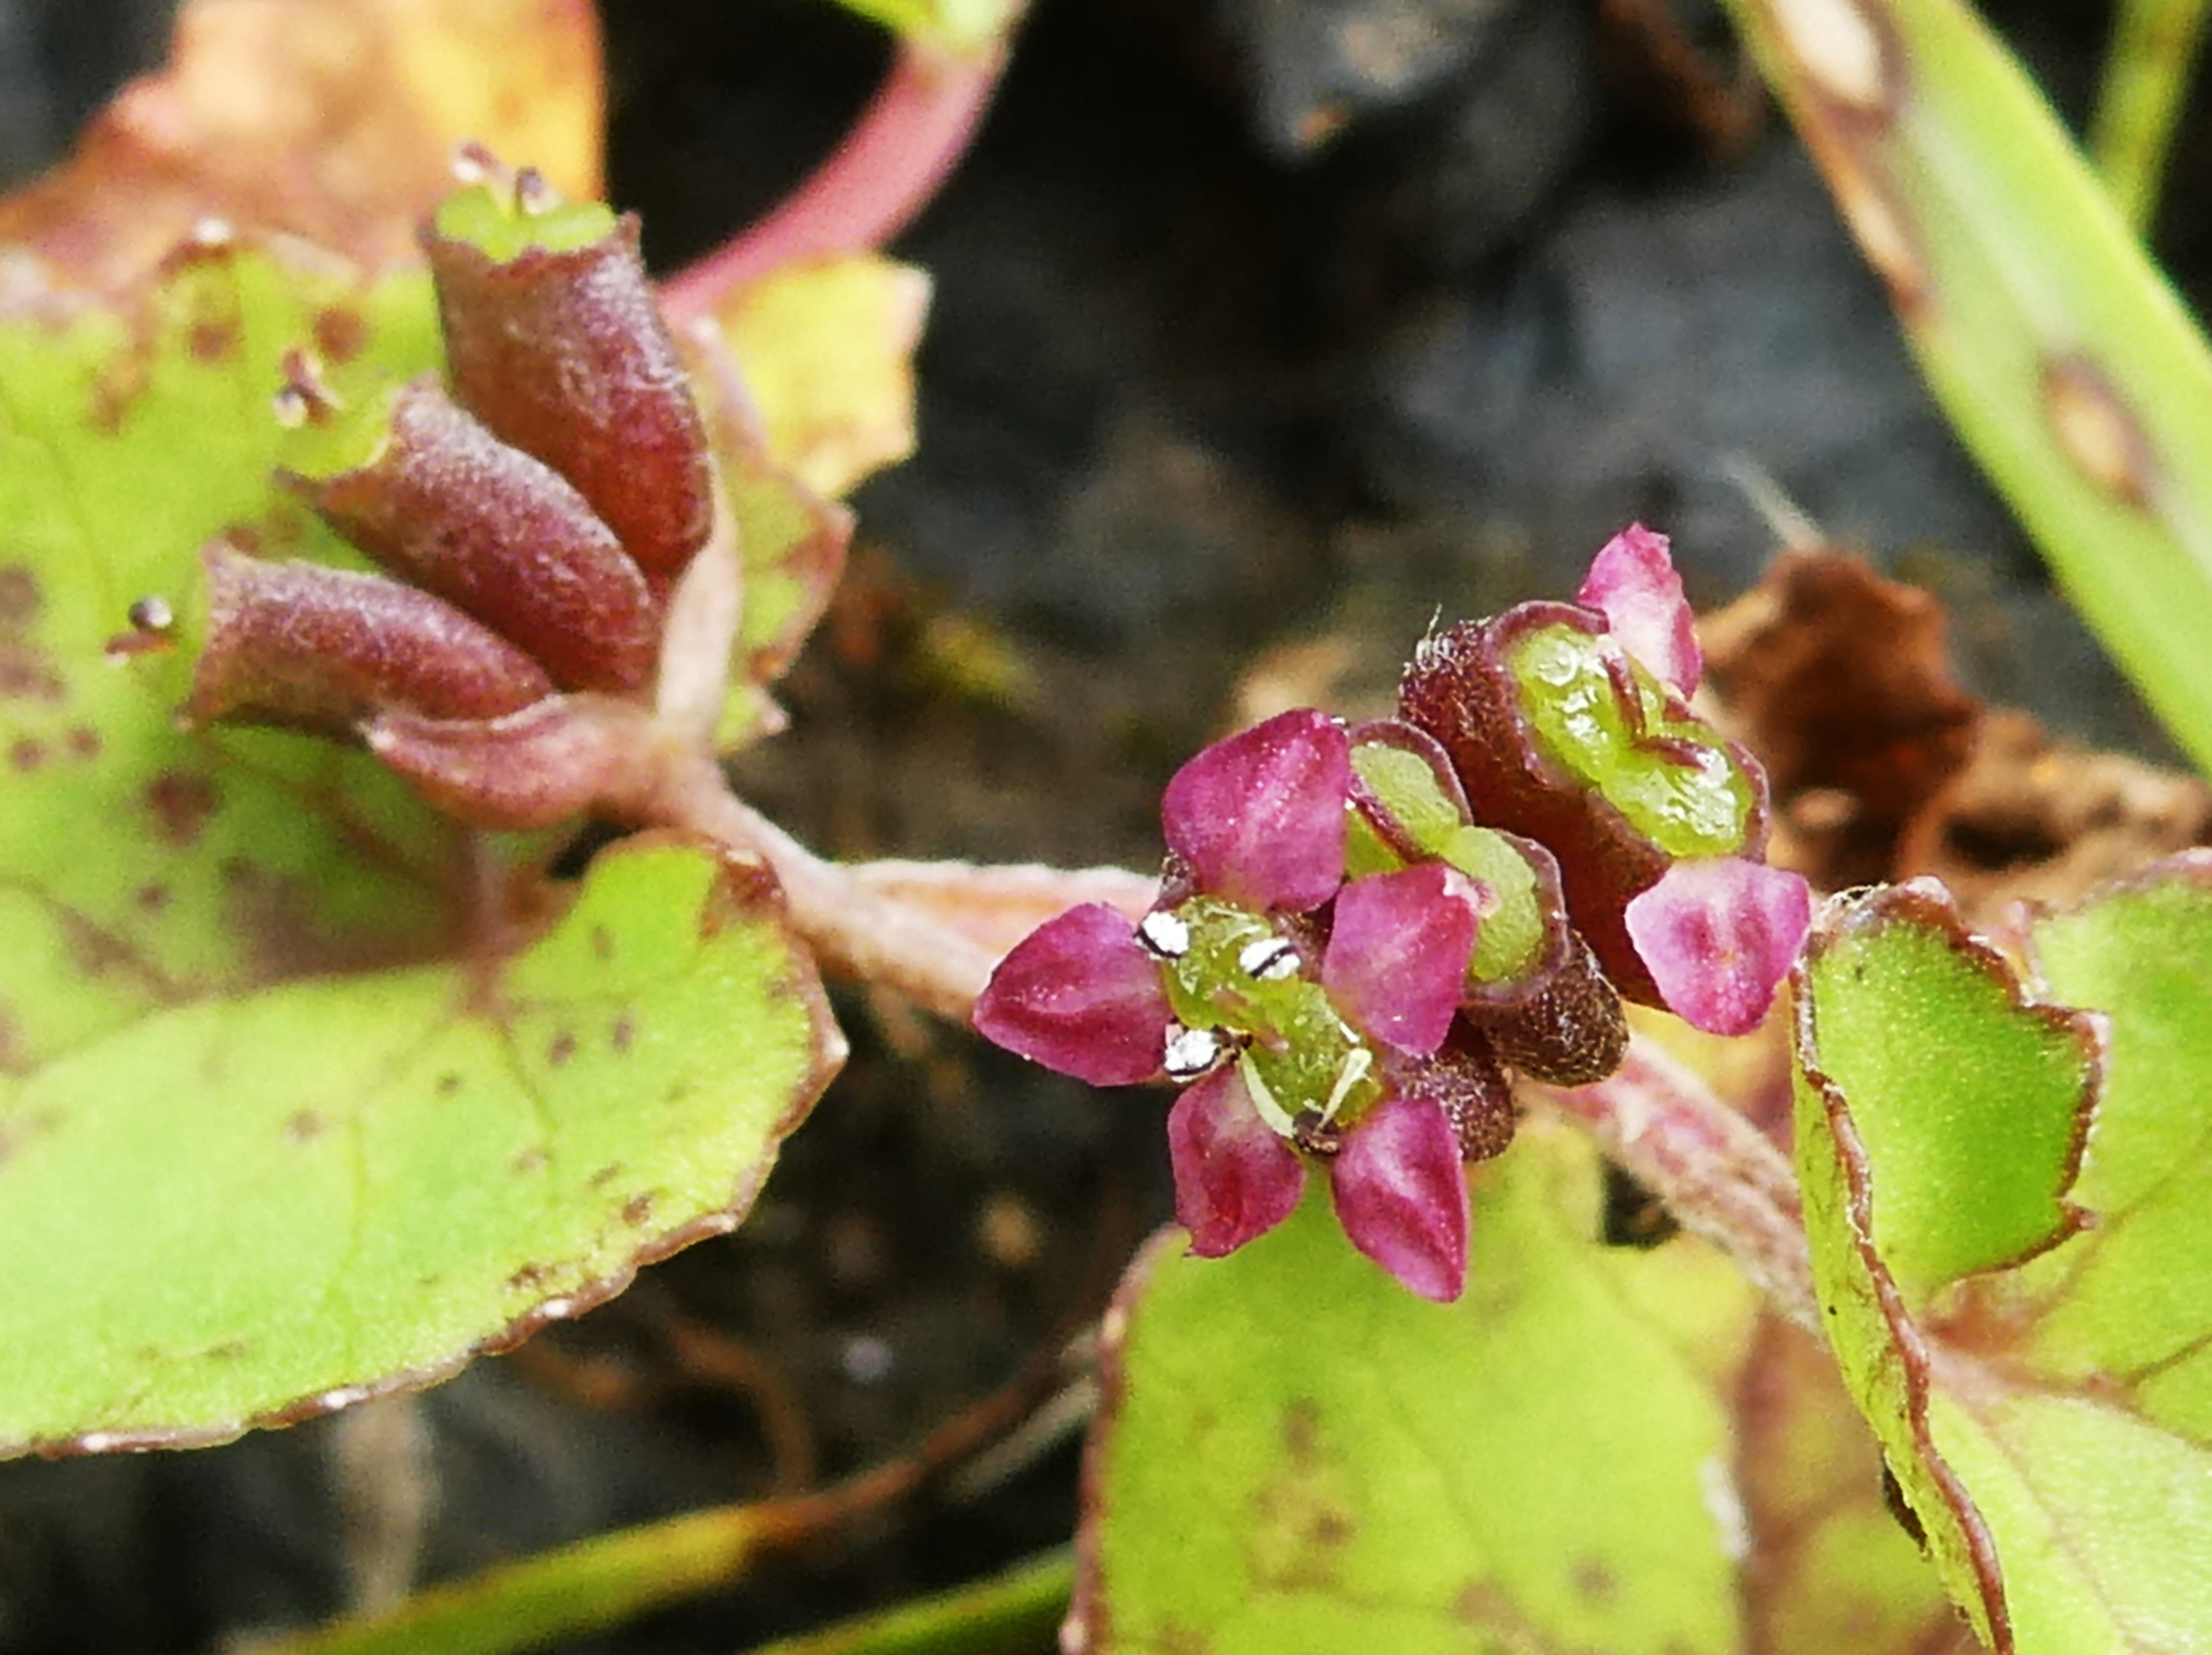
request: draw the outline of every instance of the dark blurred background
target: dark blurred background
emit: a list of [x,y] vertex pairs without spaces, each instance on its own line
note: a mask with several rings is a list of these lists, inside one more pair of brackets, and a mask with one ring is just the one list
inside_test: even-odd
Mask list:
[[[1753,496],[1772,488],[1826,533],[1944,595],[1969,683],[2090,742],[2164,753],[2150,721],[2049,590],[2038,563],[1934,410],[1809,164],[1745,76],[1715,6],[1696,0],[1040,0],[991,119],[956,180],[897,249],[933,273],[916,459],[863,487],[853,578],[787,689],[793,729],[740,763],[748,793],[836,853],[1148,862],[1160,781],[1242,708],[1376,703],[1427,622],[1571,587],[1596,545],[1632,516],[1671,533],[1694,599],[1717,603],[1753,581],[1777,541]],[[1095,1101],[876,999],[840,1000],[857,1052],[740,1237],[694,1249],[614,1306],[426,1397],[189,1456],[0,1468],[0,1652],[186,1652],[326,1615],[410,1559],[436,1574],[764,1487],[805,1446],[826,1474],[871,1463],[1008,1376],[1028,1351],[1088,1310],[1165,1202],[1156,1099]],[[798,180],[865,100],[888,58],[884,36],[821,0],[607,3],[613,196],[645,214],[648,254],[665,269],[713,246]],[[1067,1536],[1076,1504],[1074,1439],[1065,1434],[830,1551],[778,1565],[751,1587],[574,1648],[705,1652],[978,1573]],[[167,0],[0,0],[0,185],[51,163],[118,82],[161,58]],[[1990,11],[2075,120],[2094,86],[2108,9],[2073,0],[2011,0]],[[2186,210],[2212,167],[2212,135],[2192,121],[2179,149],[2160,244],[2187,291],[2212,276],[2212,246]],[[685,1337],[703,1329],[768,1376],[733,1393]]]

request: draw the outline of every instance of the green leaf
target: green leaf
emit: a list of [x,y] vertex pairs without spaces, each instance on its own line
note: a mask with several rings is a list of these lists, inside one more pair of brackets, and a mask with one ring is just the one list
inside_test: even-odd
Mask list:
[[2199,765],[2212,765],[2212,350],[2043,99],[2011,56],[1960,0],[1732,0],[1729,7],[1826,175],[1844,217],[1887,285],[1907,340],[1954,427],[2032,536],[2106,646]]
[[2035,925],[2033,941],[2051,993],[2081,1011],[2030,997],[2001,954],[1966,935],[1939,887],[1921,884],[1832,903],[1819,925],[1800,980],[1798,1153],[1816,1281],[1847,1384],[1880,1437],[1952,1593],[1997,1649],[2039,1655],[2195,1647],[2212,1643],[2212,1415],[2203,1353],[2212,1347],[2212,863],[2198,857]]
[[[615,1290],[635,1263],[734,1220],[839,1050],[809,966],[758,884],[695,847],[636,843],[601,861],[573,900],[532,871],[532,846],[465,837],[357,753],[283,732],[178,729],[174,717],[197,643],[200,545],[218,532],[256,538],[267,551],[356,562],[267,478],[280,430],[269,409],[283,351],[296,344],[403,374],[437,362],[428,281],[407,273],[361,289],[323,264],[298,269],[258,250],[216,246],[182,253],[134,315],[0,316],[0,758],[9,782],[0,845],[0,1447],[199,1440],[453,1366],[472,1349]],[[156,596],[179,615],[173,649],[110,657],[135,601]]]
[[909,457],[915,443],[913,356],[930,301],[930,280],[924,271],[873,253],[813,261],[776,271],[732,290],[716,312],[759,413],[770,458],[817,495],[841,499],[873,472]]
[[[184,262],[131,318],[89,310],[62,327],[29,318],[0,321],[0,751],[8,763],[8,808],[0,813],[0,924],[13,945],[0,963],[0,1068],[32,1073],[161,1007],[252,988],[290,975],[429,958],[453,944],[462,838],[365,758],[287,734],[175,728],[198,637],[199,546],[219,532],[330,561],[359,562],[267,479],[281,429],[269,407],[283,350],[317,336],[347,342],[356,360],[406,374],[436,362],[435,330],[425,281],[395,277],[363,291],[288,271],[259,253],[217,253]],[[179,615],[173,650],[111,660],[103,647],[130,630],[132,604],[159,597]]]
[[1206,1649],[1217,1655],[1562,1649],[1690,1655],[1742,1646],[1734,1556],[1745,1538],[1733,1475],[1728,1383],[1753,1322],[1753,1294],[1715,1250],[1684,1241],[1648,1253],[1597,1246],[1601,1178],[1595,1152],[1560,1126],[1532,1121],[1509,1154],[1479,1176],[1468,1293],[1449,1307],[1418,1301],[1350,1249],[1317,1187],[1285,1225],[1223,1261],[1190,1259],[1172,1232],[1139,1261],[1108,1323],[1107,1405],[1091,1445],[1073,1642],[1083,1652]]
[[618,1292],[636,1263],[732,1226],[762,1180],[775,1148],[825,1080],[826,1013],[763,888],[694,845],[633,838],[603,855],[556,928],[495,974],[458,964],[305,983],[159,1011],[7,1088],[0,1114],[7,1143],[0,1238],[0,1445],[103,1446],[216,1439],[273,1415],[316,1411],[380,1388],[441,1376],[482,1346],[504,1342]]
[[2183,108],[2211,8],[2205,0],[2121,0],[2094,119],[2090,146],[2117,205],[2130,224],[2144,228],[2153,221],[2170,145]]

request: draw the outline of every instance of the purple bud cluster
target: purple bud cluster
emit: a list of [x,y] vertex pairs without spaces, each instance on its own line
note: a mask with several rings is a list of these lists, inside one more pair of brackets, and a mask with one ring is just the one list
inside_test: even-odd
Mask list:
[[423,232],[447,351],[446,381],[429,376],[349,405],[301,353],[290,356],[276,411],[297,437],[278,478],[380,571],[367,575],[304,561],[266,561],[226,540],[205,549],[207,628],[185,711],[195,720],[270,723],[362,742],[432,803],[477,825],[508,830],[551,825],[594,806],[619,810],[623,782],[653,739],[652,705],[672,596],[714,527],[716,484],[704,427],[640,257],[636,220],[562,202],[529,170],[510,175],[480,155],[466,160],[476,182],[451,199]]

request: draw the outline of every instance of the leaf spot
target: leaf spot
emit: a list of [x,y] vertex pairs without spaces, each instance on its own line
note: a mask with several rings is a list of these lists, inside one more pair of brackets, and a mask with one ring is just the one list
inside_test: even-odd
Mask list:
[[0,629],[14,631],[27,630],[40,611],[43,594],[35,575],[29,567],[21,564],[0,565]]
[[440,1075],[435,1084],[435,1094],[441,1098],[448,1098],[459,1093],[464,1083],[463,1077],[459,1072],[448,1071]]
[[1889,289],[1894,305],[1910,316],[1926,300],[1929,282],[1916,232],[1894,192],[1875,175],[1870,160],[1846,149],[1830,156],[1830,179],[1834,199],[1866,257]]
[[[190,772],[173,770],[163,772],[145,788],[145,803],[155,819],[156,830],[161,838],[177,848],[188,848],[198,842],[208,819],[221,802],[214,784],[204,776]],[[233,864],[225,863],[225,873],[233,873]]]
[[1604,1562],[1595,1558],[1586,1558],[1577,1563],[1572,1570],[1571,1578],[1574,1589],[1584,1600],[1594,1604],[1601,1604],[1612,1601],[1618,1593],[1618,1579]]
[[507,1280],[507,1285],[510,1289],[520,1292],[534,1291],[543,1287],[551,1275],[550,1269],[540,1263],[528,1262],[512,1273]]
[[194,359],[205,363],[220,363],[234,352],[239,344],[240,330],[237,322],[233,319],[204,319],[192,323],[187,337],[188,350]]
[[650,1192],[642,1192],[630,1197],[622,1208],[622,1218],[626,1224],[633,1227],[640,1227],[646,1224],[651,1216],[653,1205],[653,1197]]
[[171,892],[167,885],[159,881],[151,881],[141,885],[135,894],[137,904],[143,910],[150,914],[156,914],[166,909],[171,900]]
[[2069,459],[2097,488],[2128,505],[2141,508],[2149,497],[2153,470],[2151,450],[2143,429],[2107,376],[2097,366],[2078,355],[2056,358],[2046,366],[2044,379],[2045,411],[2056,439]]
[[15,699],[59,703],[68,699],[64,680],[53,672],[44,652],[27,643],[13,642],[0,637],[0,699]]
[[10,764],[17,772],[28,774],[42,767],[48,751],[44,743],[33,738],[22,737],[13,742],[9,753]]
[[70,730],[68,737],[68,746],[72,756],[80,759],[88,760],[98,757],[102,750],[103,744],[99,733],[89,726],[79,725]]
[[594,958],[603,962],[611,959],[614,950],[612,935],[605,925],[593,925],[591,933],[591,946]]
[[588,1187],[595,1190],[602,1190],[610,1183],[619,1177],[623,1170],[623,1165],[617,1161],[602,1166],[592,1174],[587,1181]]
[[1880,28],[1860,0],[1770,0],[1771,13],[1786,47],[1815,90],[1862,114],[1880,114],[1893,104],[1897,69]]
[[72,963],[88,977],[98,977],[135,963],[133,951],[124,941],[72,910],[58,909],[55,914]]
[[626,1011],[617,1017],[612,1026],[610,1037],[612,1049],[617,1053],[627,1053],[632,1045],[635,1033],[635,1018],[632,1013]]
[[1310,1399],[1299,1399],[1286,1409],[1280,1429],[1285,1457],[1252,1495],[1254,1520],[1248,1538],[1251,1578],[1261,1584],[1307,1589],[1333,1582],[1341,1570],[1343,1552],[1357,1532],[1357,1522],[1346,1501],[1340,1470],[1320,1444],[1318,1409]]
[[1453,1617],[1469,1627],[1488,1628],[1516,1623],[1519,1619],[1510,1599],[1493,1584],[1486,1579],[1471,1580],[1455,1597],[1452,1608]]
[[312,1110],[301,1110],[289,1117],[285,1124],[285,1137],[295,1144],[304,1144],[313,1141],[325,1131],[328,1123],[322,1116]]
[[566,1064],[576,1054],[577,1040],[573,1031],[564,1030],[557,1033],[550,1043],[547,1050],[547,1061],[553,1066],[559,1067]]
[[519,1176],[526,1176],[538,1171],[547,1165],[550,1158],[545,1149],[541,1147],[533,1146],[520,1152],[510,1159],[510,1170]]
[[342,365],[357,356],[368,344],[368,325],[358,311],[344,306],[330,306],[319,312],[313,322],[313,334],[317,349],[327,362]]

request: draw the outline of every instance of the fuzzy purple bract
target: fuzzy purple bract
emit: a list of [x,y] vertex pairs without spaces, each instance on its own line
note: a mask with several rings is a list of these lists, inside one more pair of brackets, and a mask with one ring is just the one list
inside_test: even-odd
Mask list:
[[1634,660],[1686,697],[1694,693],[1702,677],[1702,656],[1680,576],[1672,565],[1668,538],[1633,523],[1601,548],[1576,595],[1576,602],[1605,615],[1608,630]]
[[1170,782],[1162,799],[1163,827],[1169,849],[1188,864],[1199,887],[1255,910],[1315,909],[1334,896],[1344,873],[1345,805],[1351,784],[1349,743],[1342,727],[1319,711],[1302,709],[1284,714],[1208,747],[1184,764]]
[[1334,1004],[1355,1025],[1401,1052],[1420,1056],[1433,1053],[1445,1038],[1462,992],[1466,970],[1476,935],[1480,891],[1467,876],[1439,861],[1352,880],[1339,891],[1320,980]]
[[1464,1288],[1469,1214],[1459,1147],[1442,1108],[1426,1099],[1390,1098],[1376,1108],[1348,1139],[1331,1168],[1331,1192],[1336,1214],[1352,1244],[1421,1298],[1446,1303],[1457,1299]]
[[1295,1208],[1304,1185],[1304,1163],[1300,1155],[1260,1117],[1235,1066],[1231,1065],[1183,1091],[1169,1115],[1166,1129],[1176,1188],[1177,1220],[1191,1232],[1191,1251],[1201,1257],[1221,1257],[1277,1226]]
[[1730,857],[1679,862],[1626,906],[1627,932],[1672,1012],[1700,1030],[1729,1037],[1748,1033],[1763,1021],[1808,932],[1811,919],[1811,888],[1801,875],[1742,858]]
[[1029,935],[1002,960],[976,1002],[972,1019],[978,1031],[1003,1048],[1095,1086],[1132,1085],[1158,1077],[1162,1068],[1164,1030],[1171,1014],[1156,960],[1139,946],[1127,918],[1104,904],[1091,903],[1064,912]]

